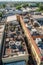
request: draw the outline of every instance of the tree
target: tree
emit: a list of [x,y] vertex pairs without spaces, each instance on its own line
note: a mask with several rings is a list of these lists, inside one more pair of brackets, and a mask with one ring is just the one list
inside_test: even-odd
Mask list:
[[43,5],[40,5],[39,8],[41,10],[43,10]]
[[38,9],[35,11],[43,11],[43,4],[41,3],[36,4],[38,5]]
[[40,3],[35,4],[37,5],[38,8]]
[[17,6],[16,9],[21,9],[21,6]]
[[30,6],[27,4],[23,4],[23,8],[24,7]]
[[2,12],[0,12],[0,17],[2,17]]
[[2,5],[4,9],[6,6],[5,4]]

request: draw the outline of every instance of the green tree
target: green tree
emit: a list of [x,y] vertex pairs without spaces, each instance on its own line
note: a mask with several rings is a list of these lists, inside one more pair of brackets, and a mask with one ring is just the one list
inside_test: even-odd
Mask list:
[[43,10],[43,5],[40,5],[39,8],[41,10]]
[[16,9],[21,9],[21,6],[17,6]]
[[38,9],[35,11],[43,11],[43,4],[41,3],[36,4],[38,5]]
[[23,4],[23,7],[25,7],[29,6],[29,4]]
[[5,4],[2,5],[4,9],[6,6]]
[[0,12],[0,17],[2,17],[2,12]]
[[35,4],[37,5],[38,8],[40,4],[40,3]]

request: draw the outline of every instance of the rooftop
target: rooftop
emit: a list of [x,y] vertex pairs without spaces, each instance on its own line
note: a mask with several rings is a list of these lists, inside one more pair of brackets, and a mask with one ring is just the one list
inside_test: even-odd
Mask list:
[[33,19],[37,20],[38,23],[42,26],[43,26],[43,15],[32,15],[32,17]]
[[43,35],[43,28],[36,22],[38,21],[34,22],[36,21],[30,22],[30,21],[27,17],[26,20],[23,16],[23,19],[25,23],[27,28],[29,29],[32,36],[38,36],[36,35],[40,36],[38,35]]
[[[29,22],[25,23],[27,28],[29,29],[30,33],[32,36],[32,38],[33,36],[36,41],[35,43],[38,45],[35,45],[39,48],[42,58],[43,56],[43,26],[37,26],[36,24],[35,28],[33,23],[35,22],[33,21],[34,22],[28,21]],[[34,18],[40,18],[41,17],[42,19],[43,16],[37,15],[33,15]],[[22,20],[26,21],[24,19]],[[24,15],[23,19],[24,17],[25,17]]]
[[43,19],[43,15],[33,15],[31,16],[35,19]]
[[[10,22],[10,23],[6,25],[6,33],[5,31],[6,36],[4,44],[5,44],[3,54],[3,59],[2,57],[3,62],[6,62],[4,63],[8,62],[12,62],[10,58],[10,57],[13,58],[13,61],[17,61],[25,59],[25,61],[27,57],[28,59],[28,53],[25,40],[24,39],[25,36],[23,31],[18,21],[14,21]],[[6,61],[5,59],[6,57]],[[26,57],[25,58],[25,56],[26,56]],[[19,57],[19,58],[18,59],[18,57]],[[21,57],[22,57],[22,58],[21,59]],[[23,59],[23,57],[24,57],[24,58]],[[10,60],[9,61],[9,59],[10,59]]]
[[7,22],[9,22],[13,20],[17,20],[16,15],[11,15],[13,16],[8,16],[7,18]]

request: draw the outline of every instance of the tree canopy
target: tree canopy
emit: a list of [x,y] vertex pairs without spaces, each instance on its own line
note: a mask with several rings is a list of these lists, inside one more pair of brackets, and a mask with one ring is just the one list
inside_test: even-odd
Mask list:
[[0,17],[2,17],[2,12],[0,12]]

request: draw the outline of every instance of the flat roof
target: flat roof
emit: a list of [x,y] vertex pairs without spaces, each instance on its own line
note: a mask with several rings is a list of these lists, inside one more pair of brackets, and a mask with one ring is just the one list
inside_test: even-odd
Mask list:
[[[26,58],[28,58],[28,51],[27,51],[26,42],[25,42],[24,37],[26,36],[24,34],[22,29],[18,21],[15,22],[14,20],[13,23],[12,22],[8,23],[8,27],[6,23],[6,27],[7,29],[6,29],[7,31],[6,31],[6,37],[5,40],[4,40],[5,42],[4,43],[5,43],[5,46],[4,46],[4,51],[3,51],[2,60],[4,63],[7,63],[7,62],[18,61],[18,60],[26,60]],[[18,22],[18,24],[16,24]],[[5,58],[6,60],[4,60]],[[18,57],[19,57],[19,58]],[[24,58],[23,58],[24,57]],[[11,58],[11,59],[10,58]],[[9,59],[10,59],[10,60]],[[12,59],[13,59],[13,60]],[[12,60],[12,61],[11,61]]]
[[12,20],[17,20],[16,15],[11,15],[13,16],[8,16],[7,18],[7,22],[14,21]]
[[[29,22],[24,24],[26,24],[26,26],[30,32],[30,33],[32,37],[32,34],[31,33],[33,33],[33,36],[36,36],[37,39],[40,37],[41,40],[41,35],[43,40],[43,26],[37,27],[35,28],[33,25],[31,26],[31,24],[29,24]],[[32,41],[33,42],[33,44],[36,50],[38,51],[39,50],[40,51],[41,55],[43,57],[43,41],[39,42],[39,46],[38,46],[38,43],[34,41]],[[40,17],[42,18],[43,16],[40,16],[40,15],[33,15],[34,18],[40,18]],[[37,31],[39,34],[36,34]],[[39,36],[38,38],[37,35]],[[34,44],[36,44],[36,46]],[[35,32],[35,35],[34,32]],[[40,35],[39,34],[40,34]],[[34,39],[33,40],[34,40]],[[37,46],[37,47],[36,46]],[[37,48],[38,48],[38,49]]]
[[35,19],[43,19],[43,15],[30,15]]

